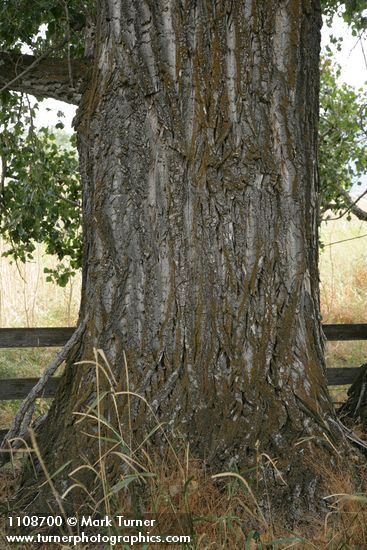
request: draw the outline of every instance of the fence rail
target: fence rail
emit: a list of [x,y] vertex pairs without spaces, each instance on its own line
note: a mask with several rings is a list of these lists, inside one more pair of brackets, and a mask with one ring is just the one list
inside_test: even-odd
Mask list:
[[[0,401],[15,400],[25,398],[38,381],[38,378],[30,378],[22,379],[5,379],[1,380],[0,391]],[[51,398],[55,396],[60,377],[53,377],[48,380],[45,386],[42,396],[44,398]]]
[[330,341],[342,341],[363,340],[367,340],[367,324],[324,324],[323,327],[323,331],[327,340]]
[[[14,348],[37,347],[61,347],[66,343],[76,329],[72,327],[58,327],[56,328],[0,328],[0,348]],[[367,324],[327,324],[322,326],[325,336],[328,341],[367,340]]]
[[15,348],[38,347],[62,347],[69,339],[76,328],[62,327],[60,328],[0,328],[0,348]]
[[[60,328],[0,328],[0,348],[54,347],[61,347],[67,342],[74,332],[75,328],[64,327]],[[328,324],[323,326],[324,333],[328,341],[367,340],[367,324]],[[0,401],[6,400],[21,399],[25,398],[33,386],[37,383],[38,379],[34,378],[20,379],[6,379],[0,380]],[[359,368],[328,368],[326,371],[327,381],[329,386],[352,384],[358,374]],[[60,378],[54,377],[48,381],[41,398],[51,398],[55,395]],[[7,430],[0,430],[0,442],[6,431]]]

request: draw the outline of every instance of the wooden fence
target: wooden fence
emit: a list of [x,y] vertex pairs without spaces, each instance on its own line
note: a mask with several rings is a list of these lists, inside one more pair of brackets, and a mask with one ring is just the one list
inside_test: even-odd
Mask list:
[[[0,348],[61,347],[66,343],[73,333],[74,328],[0,328]],[[323,326],[324,333],[328,341],[367,340],[367,324],[330,324]],[[26,397],[31,389],[39,379],[33,378],[24,379],[18,378],[16,379],[4,379],[0,380],[0,401],[7,400],[22,399]],[[329,385],[340,385],[353,383],[360,368],[327,368],[327,380]],[[52,398],[55,394],[59,381],[59,377],[54,377],[48,381],[48,382],[41,397],[45,398]],[[6,432],[6,430],[0,430],[0,440]]]

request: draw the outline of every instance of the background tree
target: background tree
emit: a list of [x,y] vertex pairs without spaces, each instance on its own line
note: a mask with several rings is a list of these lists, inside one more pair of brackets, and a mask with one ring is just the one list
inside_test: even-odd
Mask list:
[[320,115],[320,191],[321,217],[325,217],[326,211],[333,211],[336,215],[340,215],[344,212],[352,212],[361,219],[367,220],[367,213],[360,209],[348,193],[354,184],[361,184],[361,178],[367,174],[367,104],[365,95],[362,89],[359,94],[350,85],[338,83],[340,68],[333,63],[331,54],[323,59],[321,64]]
[[[2,52],[1,56],[0,97],[0,152],[2,164],[0,232],[8,243],[7,254],[16,260],[33,259],[34,242],[43,242],[48,253],[57,255],[59,262],[57,269],[50,272],[49,276],[63,286],[81,264],[80,193],[77,158],[74,141],[64,144],[60,148],[60,135],[46,128],[36,131],[33,122],[39,105],[28,98],[27,93],[31,92],[40,98],[51,97],[76,104],[81,98],[76,88],[81,73],[85,68],[83,63],[76,65],[71,59],[83,55],[84,35],[88,2],[45,2],[40,0],[31,8],[25,0],[1,2],[1,22],[0,41]],[[68,60],[63,64],[54,64],[51,56],[65,56]],[[24,49],[31,51],[33,55],[21,55]],[[61,129],[63,125],[60,119],[57,129]]]
[[[93,360],[93,347],[104,349],[117,388],[126,389],[125,355],[130,371],[130,388],[145,399],[117,402],[117,413],[126,427],[131,426],[135,444],[144,440],[154,424],[152,411],[179,441],[190,442],[192,452],[218,470],[228,465],[242,469],[254,464],[260,451],[276,458],[286,484],[274,475],[267,480],[270,500],[283,510],[292,501],[291,521],[298,521],[301,510],[318,507],[322,483],[314,464],[330,459],[343,438],[326,389],[319,305],[317,254],[318,197],[317,152],[320,30],[321,15],[318,1],[214,2],[200,1],[184,4],[164,0],[150,5],[130,0],[97,3],[95,11],[82,3],[75,19],[86,18],[86,61],[74,59],[68,39],[53,51],[54,58],[42,57],[39,40],[34,38],[38,61],[25,58],[17,51],[4,55],[5,66],[17,59],[15,67],[6,87],[41,95],[74,100],[81,95],[76,123],[83,195],[83,284],[79,341],[71,348],[61,386],[40,432],[40,447],[51,472],[72,461],[60,474],[64,488],[68,470],[78,465],[81,455],[95,456],[96,448],[84,434],[89,428],[75,423],[74,412],[87,412],[96,400],[95,369],[88,364],[74,367],[75,360]],[[61,31],[57,23],[43,45],[57,44]],[[114,409],[106,397],[100,411],[113,423]],[[93,485],[92,471],[82,470],[79,481]],[[32,17],[28,37],[30,43],[37,30]],[[72,33],[70,9],[66,21],[67,37]],[[113,476],[114,464],[107,464],[107,471]]]
[[[0,118],[1,122],[0,153],[2,161],[1,208],[0,213],[1,233],[8,245],[5,255],[23,262],[34,259],[35,243],[44,243],[46,253],[56,255],[59,261],[57,268],[49,271],[49,278],[55,279],[62,287],[81,265],[81,219],[80,180],[78,174],[78,164],[75,147],[68,137],[44,127],[37,132],[34,127],[33,120],[37,104],[32,108],[24,97],[4,92]],[[58,128],[64,125],[57,123]]]

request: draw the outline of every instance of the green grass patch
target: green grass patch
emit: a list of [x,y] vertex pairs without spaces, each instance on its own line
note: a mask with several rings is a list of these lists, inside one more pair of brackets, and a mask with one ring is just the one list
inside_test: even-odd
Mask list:
[[[41,376],[45,368],[50,365],[58,352],[58,348],[29,348],[23,349],[18,348],[14,349],[0,349],[0,384],[2,379],[23,378],[37,378]],[[8,428],[22,400],[11,400],[9,401],[0,401],[0,429]],[[35,417],[45,412],[50,404],[50,400],[39,399],[36,406]],[[60,375],[61,370],[56,374]]]

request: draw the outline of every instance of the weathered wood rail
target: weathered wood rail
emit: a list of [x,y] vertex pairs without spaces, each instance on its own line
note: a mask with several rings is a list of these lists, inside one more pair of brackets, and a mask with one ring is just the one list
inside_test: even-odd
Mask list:
[[[59,328],[0,328],[0,348],[60,347],[64,345],[72,335],[75,329],[67,327]],[[367,340],[367,324],[328,324],[322,326],[326,339],[330,341]],[[24,379],[19,378],[15,379],[0,379],[0,401],[7,400],[22,399],[27,396],[32,387],[36,384],[38,378],[32,378]],[[357,375],[359,368],[328,368],[326,373],[329,386],[352,384]],[[52,377],[48,382],[41,397],[46,398],[51,398],[55,395],[59,381],[59,377]],[[0,430],[0,441],[5,434],[7,430]]]
[[69,339],[76,328],[62,327],[60,328],[0,328],[0,348],[13,348],[36,347],[62,347]]
[[323,325],[323,329],[325,336],[328,341],[336,341],[367,340],[367,324],[327,324]]

